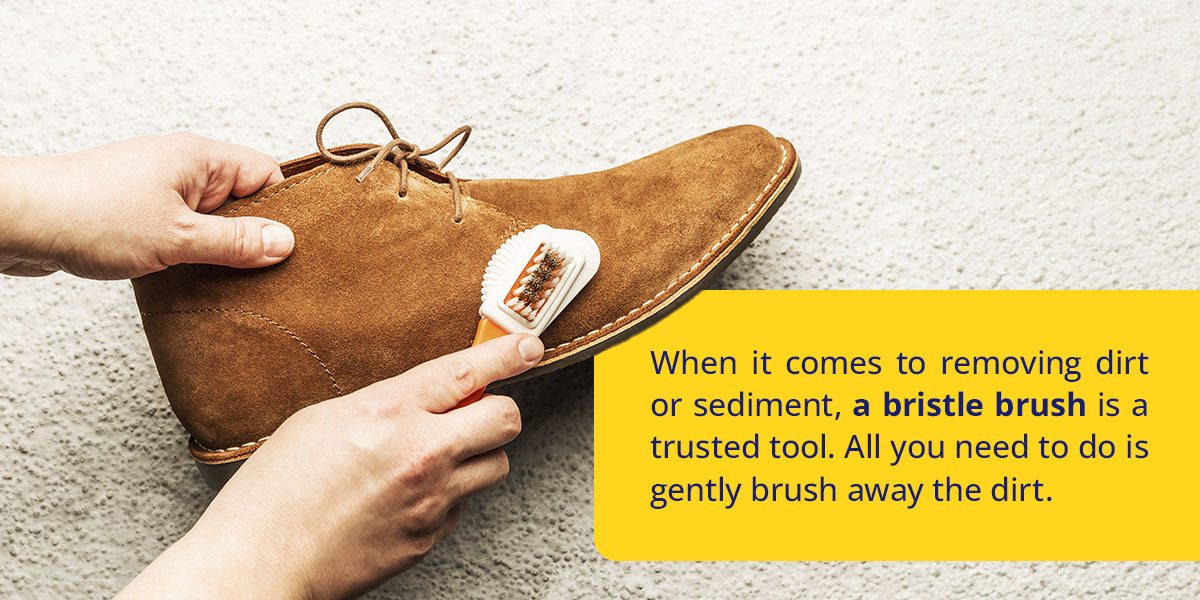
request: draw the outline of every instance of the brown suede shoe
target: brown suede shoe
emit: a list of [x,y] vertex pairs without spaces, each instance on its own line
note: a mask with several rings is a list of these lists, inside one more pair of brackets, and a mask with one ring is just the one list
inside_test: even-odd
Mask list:
[[[540,223],[587,232],[598,243],[603,259],[596,277],[542,335],[548,352],[530,376],[588,358],[674,309],[730,263],[764,226],[794,186],[800,167],[792,144],[758,127],[746,125],[715,131],[607,171],[542,180],[459,180],[443,169],[471,133],[465,127],[427,151],[400,140],[381,112],[369,105],[351,104],[332,111],[318,129],[318,153],[282,164],[285,180],[250,197],[227,203],[214,214],[262,216],[290,225],[295,234],[295,252],[284,263],[257,271],[202,265],[180,265],[133,281],[148,338],[169,402],[191,436],[190,450],[202,465],[220,465],[246,459],[290,415],[308,405],[351,392],[433,358],[469,346],[479,317],[481,275],[494,251],[511,235]],[[367,108],[380,114],[394,139],[383,147],[356,145],[326,150],[320,138],[323,125],[340,109]],[[459,142],[440,166],[422,157],[457,138]]]

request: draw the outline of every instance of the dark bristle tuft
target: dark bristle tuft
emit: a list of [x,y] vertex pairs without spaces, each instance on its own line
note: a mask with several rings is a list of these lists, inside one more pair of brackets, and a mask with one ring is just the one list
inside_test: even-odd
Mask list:
[[[565,262],[565,258],[556,250],[543,246],[540,250],[544,249],[544,255],[529,274],[528,280],[519,294],[514,295],[521,302],[517,306],[523,306],[531,307],[546,296],[550,288],[549,283],[558,274]],[[532,315],[526,318],[532,320]]]

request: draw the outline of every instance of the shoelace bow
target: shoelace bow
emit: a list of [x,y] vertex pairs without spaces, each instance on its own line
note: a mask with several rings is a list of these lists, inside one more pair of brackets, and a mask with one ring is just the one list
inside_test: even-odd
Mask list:
[[[471,127],[466,125],[460,127],[432,147],[425,149],[400,138],[390,120],[382,110],[371,104],[363,102],[351,102],[332,109],[320,122],[316,131],[316,143],[320,154],[332,164],[352,164],[374,156],[365,169],[357,175],[356,181],[361,182],[384,160],[390,160],[400,168],[400,196],[405,196],[408,189],[408,174],[410,163],[420,167],[441,172],[447,177],[452,191],[456,223],[463,221],[462,199],[456,175],[443,169],[464,146],[471,132]],[[328,122],[339,113],[356,108],[366,109],[379,116],[392,139],[384,145],[348,155],[334,154],[327,149],[323,141],[323,131]],[[438,164],[424,157],[442,149],[456,138],[460,139],[445,158]]]

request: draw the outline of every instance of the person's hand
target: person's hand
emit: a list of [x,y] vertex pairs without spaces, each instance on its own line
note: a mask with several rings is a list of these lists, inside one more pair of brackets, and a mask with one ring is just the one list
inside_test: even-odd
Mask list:
[[279,262],[291,253],[294,243],[292,232],[282,224],[256,217],[224,218],[206,215],[231,197],[244,197],[283,179],[278,164],[270,156],[243,146],[219,142],[188,133],[136,138],[68,155],[27,158],[0,157],[0,274],[33,276],[44,275],[60,270],[92,279],[133,278],[180,263],[206,263],[245,268],[263,267]]
[[167,589],[172,597],[216,597],[327,598],[359,595],[417,562],[458,523],[463,499],[501,483],[508,471],[507,455],[499,447],[515,438],[521,429],[519,409],[510,398],[490,394],[474,404],[455,408],[464,397],[486,384],[524,372],[540,360],[544,349],[537,337],[512,334],[423,364],[397,377],[299,411],[286,421],[234,475],[190,532],[148,567],[121,595],[129,597],[161,597]]

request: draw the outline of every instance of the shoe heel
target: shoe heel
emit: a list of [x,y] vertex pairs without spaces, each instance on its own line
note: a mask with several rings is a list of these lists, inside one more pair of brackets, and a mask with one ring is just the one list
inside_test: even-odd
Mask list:
[[218,492],[240,467],[245,461],[242,459],[219,464],[210,464],[196,461],[196,465],[203,479],[210,489]]

